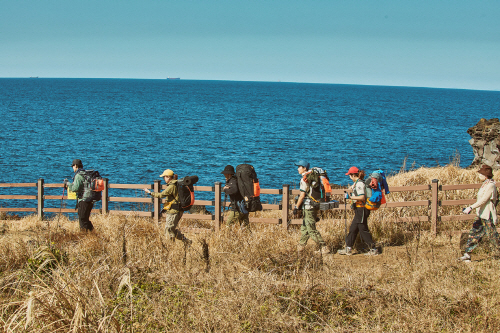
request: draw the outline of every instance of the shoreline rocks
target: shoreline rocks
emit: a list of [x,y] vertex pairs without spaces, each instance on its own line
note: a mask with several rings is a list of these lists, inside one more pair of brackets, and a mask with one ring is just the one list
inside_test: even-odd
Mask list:
[[493,118],[488,120],[481,118],[479,122],[474,126],[469,128],[466,132],[472,137],[469,141],[473,149],[474,155],[474,159],[470,167],[476,167],[485,164],[490,166],[495,170],[500,170],[500,122],[498,118]]

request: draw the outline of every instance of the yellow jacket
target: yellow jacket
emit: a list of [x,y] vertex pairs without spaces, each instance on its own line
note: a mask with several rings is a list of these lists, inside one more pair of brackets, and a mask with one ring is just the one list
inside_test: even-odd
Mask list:
[[150,195],[156,198],[165,198],[164,208],[163,208],[166,213],[171,215],[179,213],[179,210],[170,207],[174,204],[179,204],[179,198],[177,186],[177,180],[172,180],[167,184],[167,188],[160,193],[156,192],[151,192]]

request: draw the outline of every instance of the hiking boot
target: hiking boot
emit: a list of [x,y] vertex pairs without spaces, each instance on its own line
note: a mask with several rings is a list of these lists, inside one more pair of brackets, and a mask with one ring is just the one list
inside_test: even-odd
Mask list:
[[372,256],[379,255],[379,252],[377,248],[372,248],[374,249],[370,249],[367,253],[364,254],[368,256]]
[[466,252],[463,256],[458,259],[459,261],[466,262],[471,262],[471,256],[467,253]]
[[347,247],[343,249],[339,249],[337,252],[337,254],[344,255],[352,255],[352,249],[349,247]]
[[330,254],[330,251],[327,246],[322,246],[319,250],[315,251],[315,254],[321,254],[323,255]]

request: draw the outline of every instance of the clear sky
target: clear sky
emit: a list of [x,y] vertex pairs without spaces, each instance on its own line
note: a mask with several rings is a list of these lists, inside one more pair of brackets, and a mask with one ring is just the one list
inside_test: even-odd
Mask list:
[[0,77],[135,78],[163,79],[167,77],[179,77],[183,79],[329,83],[437,87],[500,90],[500,0],[363,0],[311,0],[307,1],[285,0],[142,0],[138,1],[76,0],[0,0]]

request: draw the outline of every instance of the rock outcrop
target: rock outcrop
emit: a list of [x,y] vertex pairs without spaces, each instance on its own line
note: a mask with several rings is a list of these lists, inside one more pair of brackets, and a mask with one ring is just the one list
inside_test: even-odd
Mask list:
[[494,118],[489,120],[482,118],[476,125],[468,129],[467,132],[472,137],[469,141],[472,147],[475,156],[471,166],[479,166],[485,164],[490,166],[495,170],[500,170],[500,123],[498,118]]

